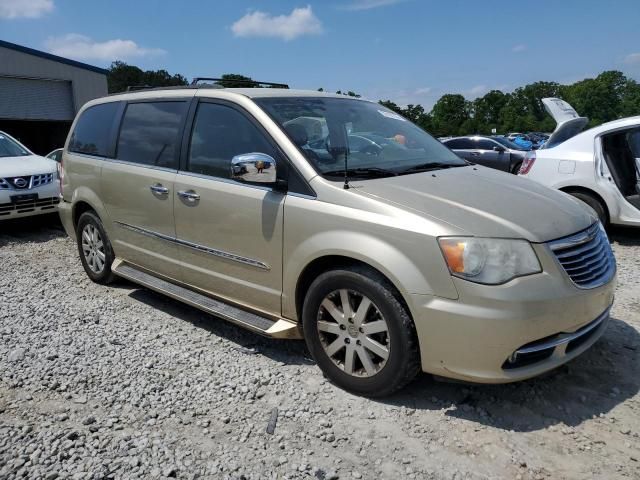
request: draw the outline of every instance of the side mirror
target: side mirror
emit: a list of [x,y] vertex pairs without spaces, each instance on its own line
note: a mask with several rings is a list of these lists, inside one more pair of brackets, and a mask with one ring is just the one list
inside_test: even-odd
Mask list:
[[275,185],[277,177],[276,172],[276,162],[274,158],[266,154],[257,152],[235,155],[231,161],[231,171],[230,177],[231,179],[247,183],[263,185]]
[[497,146],[497,145],[493,147],[493,150],[497,152],[504,152],[505,150],[505,148],[501,146]]

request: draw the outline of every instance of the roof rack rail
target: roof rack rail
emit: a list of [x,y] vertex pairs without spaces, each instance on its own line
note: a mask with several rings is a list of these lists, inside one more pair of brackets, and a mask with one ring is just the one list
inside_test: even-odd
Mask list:
[[289,89],[289,85],[283,83],[265,82],[248,79],[233,79],[235,78],[227,79],[222,78],[202,77],[195,77],[190,85],[196,85],[200,82],[213,82],[218,85],[223,86],[225,82],[241,83],[245,83],[251,86],[255,86],[259,88],[263,86],[274,88]]
[[154,87],[144,84],[146,85],[128,85],[126,90],[127,92],[140,90],[154,88]]

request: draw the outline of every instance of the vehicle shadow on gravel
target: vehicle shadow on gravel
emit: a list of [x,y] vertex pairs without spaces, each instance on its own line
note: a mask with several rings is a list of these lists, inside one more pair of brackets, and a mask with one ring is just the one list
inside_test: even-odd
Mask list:
[[382,399],[382,403],[420,410],[446,410],[446,415],[497,428],[522,432],[539,430],[554,425],[576,426],[588,419],[608,413],[618,405],[637,394],[640,389],[640,335],[634,328],[622,321],[612,318],[604,336],[586,352],[571,362],[545,375],[529,380],[510,384],[496,385],[481,385],[435,381],[430,375],[422,375],[406,388],[390,398]]
[[626,227],[611,227],[608,232],[610,241],[618,243],[625,246],[640,246],[640,228]]
[[46,242],[54,238],[66,236],[57,212],[49,214],[12,220],[4,220],[0,221],[0,248],[8,243],[23,242]]
[[[143,303],[155,309],[160,310],[177,319],[188,322],[197,327],[205,330],[216,336],[235,343],[238,350],[243,353],[250,355],[256,354],[263,355],[274,361],[289,365],[308,365],[316,363],[311,359],[303,341],[282,340],[266,338],[235,325],[229,322],[166,296],[140,287],[129,294],[130,298]],[[122,283],[122,288],[137,288],[134,284],[120,280],[112,286],[117,287]]]

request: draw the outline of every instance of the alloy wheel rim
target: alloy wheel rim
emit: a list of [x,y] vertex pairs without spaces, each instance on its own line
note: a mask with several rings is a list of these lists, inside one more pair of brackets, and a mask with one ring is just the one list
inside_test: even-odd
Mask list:
[[379,373],[386,364],[390,351],[390,340],[388,323],[377,307],[368,297],[356,291],[345,289],[341,289],[332,292],[323,299],[318,312],[317,323],[317,328],[321,344],[325,353],[336,366],[349,375],[357,377],[371,377]]
[[84,257],[87,264],[92,272],[99,274],[104,270],[106,255],[105,257],[104,243],[98,230],[93,224],[86,224],[82,231],[82,248]]

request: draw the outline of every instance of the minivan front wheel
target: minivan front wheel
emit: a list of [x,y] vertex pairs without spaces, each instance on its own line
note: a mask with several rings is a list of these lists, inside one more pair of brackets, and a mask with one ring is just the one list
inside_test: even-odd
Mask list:
[[111,268],[114,258],[113,251],[103,226],[98,216],[92,212],[85,212],[80,217],[77,224],[76,233],[79,253],[81,261],[85,271],[91,280],[97,283],[104,284],[110,283],[114,278]]
[[401,388],[412,380],[418,372],[420,364],[417,340],[412,320],[386,280],[374,271],[356,267],[347,269],[335,270],[321,274],[310,286],[303,306],[303,328],[306,341],[313,357],[328,378],[344,389],[372,397],[388,395]]

